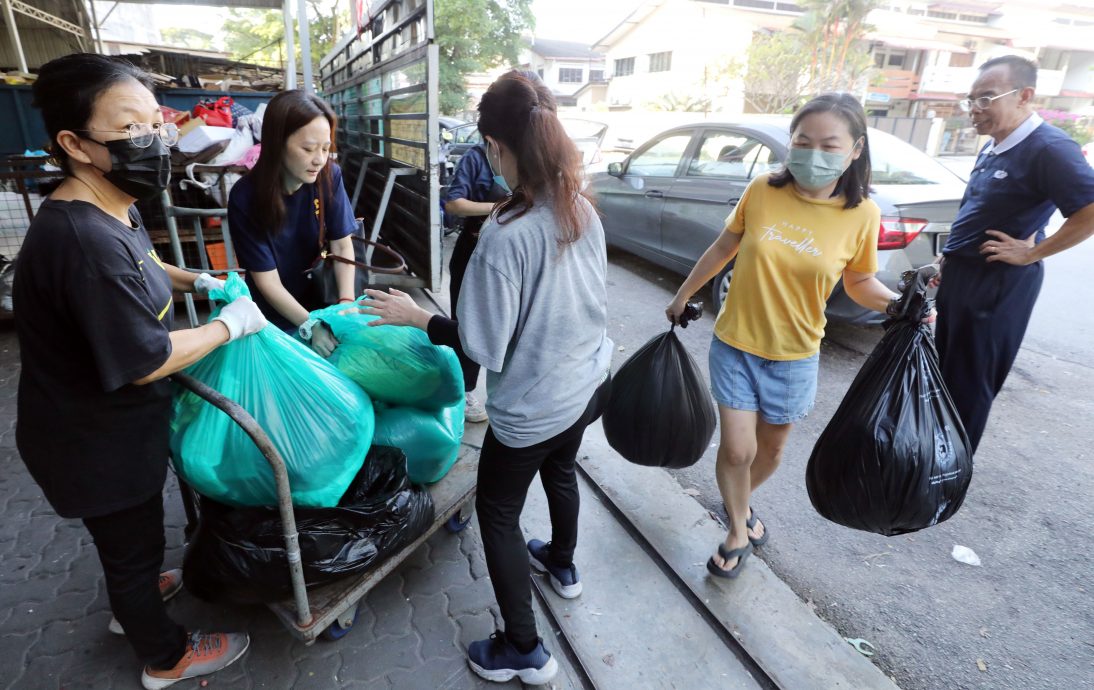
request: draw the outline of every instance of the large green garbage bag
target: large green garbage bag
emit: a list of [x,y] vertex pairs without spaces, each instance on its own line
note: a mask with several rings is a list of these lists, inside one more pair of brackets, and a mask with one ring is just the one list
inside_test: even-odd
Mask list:
[[407,459],[407,470],[411,481],[420,484],[434,483],[444,477],[456,461],[464,429],[464,412],[465,402],[462,396],[458,404],[435,411],[428,411],[412,407],[390,407],[378,405],[376,413],[376,429],[373,440],[374,444],[401,448]]
[[[373,439],[374,417],[372,403],[362,390],[334,367],[275,326],[269,325],[258,333],[224,345],[185,371],[248,410],[269,436],[286,463],[294,505],[304,507],[335,507],[362,465]],[[177,387],[171,433],[172,462],[179,475],[200,494],[231,506],[277,506],[277,493],[271,467],[245,432],[224,413],[193,393]],[[212,291],[210,298],[227,303],[249,292],[243,280],[234,274],[230,276],[223,291]]]
[[329,325],[340,344],[328,360],[366,391],[372,400],[400,406],[413,406],[432,411],[454,405],[464,398],[463,378],[458,359],[451,348],[432,344],[425,333],[416,328],[386,325],[373,327],[366,325],[378,317],[354,313],[342,315],[338,312],[346,309],[346,305],[334,305],[310,314]]

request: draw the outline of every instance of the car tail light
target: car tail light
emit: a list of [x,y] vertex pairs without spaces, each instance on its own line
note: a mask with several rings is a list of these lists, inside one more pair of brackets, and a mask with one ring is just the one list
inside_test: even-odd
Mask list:
[[924,219],[895,217],[882,217],[881,221],[877,248],[881,250],[901,249],[907,247],[926,226],[929,222]]

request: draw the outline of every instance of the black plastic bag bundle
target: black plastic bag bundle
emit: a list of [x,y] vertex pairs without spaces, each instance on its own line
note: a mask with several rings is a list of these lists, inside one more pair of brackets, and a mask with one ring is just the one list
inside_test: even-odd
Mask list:
[[603,428],[610,446],[629,461],[640,465],[676,468],[688,467],[698,461],[708,447],[716,427],[715,409],[699,369],[672,329],[653,338],[624,363],[613,378],[609,402],[603,416]]
[[[426,532],[434,520],[434,505],[428,491],[409,482],[404,454],[394,447],[372,446],[363,465],[336,508],[295,508],[305,582],[309,588],[352,574],[363,572]],[[232,508],[203,497],[200,504],[201,521],[184,557],[185,585],[192,594],[206,600],[252,603],[276,601],[292,595],[282,527],[278,512],[268,508]]]
[[886,332],[851,385],[837,411],[815,445],[806,470],[806,484],[812,504],[823,517],[844,526],[890,536],[912,532],[945,521],[959,510],[973,474],[972,454],[965,431],[942,379],[931,329],[920,321],[932,305],[925,297],[927,280],[936,272],[927,267],[903,274],[904,295],[898,305],[899,313],[886,322]]

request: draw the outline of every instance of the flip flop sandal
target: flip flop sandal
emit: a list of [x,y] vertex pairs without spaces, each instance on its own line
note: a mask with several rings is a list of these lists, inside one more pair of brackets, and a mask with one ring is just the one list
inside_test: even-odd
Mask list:
[[[755,547],[759,547],[767,543],[770,534],[766,524],[764,524],[764,535],[756,540],[749,535],[749,542]],[[749,508],[749,516],[746,520],[746,527],[750,530],[755,528],[758,518],[751,506]],[[730,520],[728,511],[723,505],[723,513],[728,521]]]
[[[749,536],[749,541],[753,547],[758,547],[764,545],[768,540],[770,534],[765,523],[764,528],[764,533],[761,538],[755,539]],[[749,530],[754,529],[759,519],[755,512],[749,507],[750,512],[749,517],[746,521],[746,525]]]
[[751,543],[747,544],[743,547],[736,549],[727,549],[723,543],[718,545],[718,554],[725,562],[737,557],[738,561],[737,564],[728,570],[719,567],[712,556],[708,561],[706,566],[711,575],[722,578],[728,579],[732,579],[738,576],[753,548]]

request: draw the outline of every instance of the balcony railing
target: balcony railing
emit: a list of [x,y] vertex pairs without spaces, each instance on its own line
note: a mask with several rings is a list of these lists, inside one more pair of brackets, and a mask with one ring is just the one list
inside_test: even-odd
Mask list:
[[890,70],[882,70],[880,83],[871,86],[868,91],[872,94],[885,94],[892,100],[905,99],[914,99],[920,88],[920,77],[914,72],[906,70]]

